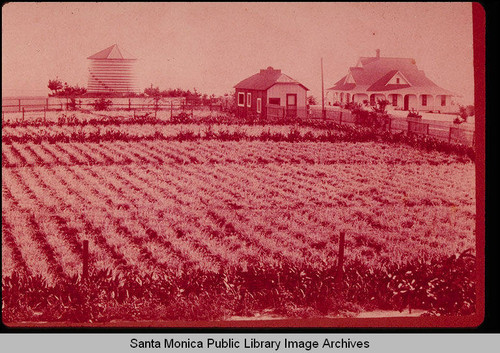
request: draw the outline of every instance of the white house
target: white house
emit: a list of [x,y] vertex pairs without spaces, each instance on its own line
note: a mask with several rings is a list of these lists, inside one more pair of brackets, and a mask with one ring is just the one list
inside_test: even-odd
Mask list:
[[418,69],[415,60],[411,58],[403,58],[381,57],[378,49],[375,57],[360,57],[356,66],[349,68],[347,75],[335,83],[333,87],[327,89],[326,99],[329,104],[344,104],[350,102],[368,102],[374,106],[377,100],[388,100],[390,105],[395,109],[442,112],[451,112],[456,110],[456,106],[452,105],[452,97],[454,93],[438,86],[428,78],[423,71]]

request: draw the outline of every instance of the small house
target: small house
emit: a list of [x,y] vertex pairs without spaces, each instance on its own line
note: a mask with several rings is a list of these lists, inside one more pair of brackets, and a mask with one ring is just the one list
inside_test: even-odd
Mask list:
[[291,77],[272,67],[268,67],[267,69],[263,69],[258,73],[243,80],[234,86],[237,115],[244,118],[249,117],[273,117],[277,118],[290,117],[306,117],[307,111],[307,94],[308,88]]

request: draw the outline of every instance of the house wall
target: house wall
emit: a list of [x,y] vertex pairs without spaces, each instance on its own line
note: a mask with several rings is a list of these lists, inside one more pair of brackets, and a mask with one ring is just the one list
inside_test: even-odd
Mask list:
[[[433,95],[427,94],[427,105],[422,105],[422,94],[418,94],[409,94],[409,109],[413,109],[424,112],[427,111],[442,112],[446,113],[455,112],[458,110],[457,106],[451,104],[451,96],[446,96],[446,106],[441,106],[441,95]],[[370,92],[370,94],[355,93],[353,101],[361,103],[365,100],[370,101],[370,96],[375,95],[375,103],[377,99],[385,99],[389,101],[389,105],[392,106],[392,97],[395,93],[398,98],[397,106],[392,108],[404,109],[404,97],[408,94],[403,94],[398,91],[388,91],[384,92]],[[346,94],[349,93],[352,101],[352,93],[348,91],[336,91],[330,90],[327,94],[327,104],[341,103],[346,104]],[[342,96],[342,103],[340,97]]]
[[[266,92],[261,90],[235,89],[235,97],[236,107],[238,115],[245,118],[248,114],[252,114],[259,115],[264,113],[267,99],[266,96]],[[238,96],[240,92],[245,94],[244,106],[238,106]],[[262,101],[262,108],[261,113],[257,113],[257,98],[260,98]],[[248,107],[248,93],[251,93],[250,107]]]
[[275,84],[267,90],[267,103],[269,102],[269,98],[280,98],[280,106],[286,106],[286,94],[297,94],[297,108],[303,108],[307,106],[307,90],[301,86],[296,84]]

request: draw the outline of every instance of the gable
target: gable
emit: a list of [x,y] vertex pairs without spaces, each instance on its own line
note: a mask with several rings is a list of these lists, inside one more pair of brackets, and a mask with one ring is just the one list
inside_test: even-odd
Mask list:
[[411,84],[406,78],[400,71],[398,71],[387,81],[386,85],[407,85],[411,86]]
[[349,71],[348,75],[345,77],[344,84],[348,84],[352,83],[354,84],[357,82],[354,79],[354,78],[351,72]]

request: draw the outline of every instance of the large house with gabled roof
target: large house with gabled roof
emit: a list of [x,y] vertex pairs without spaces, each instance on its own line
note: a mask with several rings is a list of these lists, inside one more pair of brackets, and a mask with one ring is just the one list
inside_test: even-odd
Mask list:
[[305,117],[307,113],[306,109],[307,103],[307,94],[308,88],[299,82],[287,75],[282,73],[281,70],[268,67],[267,69],[263,69],[258,73],[243,80],[234,86],[237,114],[240,117],[254,116],[257,117],[265,117],[268,113],[282,117]]
[[456,94],[440,87],[426,77],[424,71],[419,70],[414,59],[408,58],[380,57],[380,50],[376,50],[376,57],[361,57],[355,67],[350,67],[346,76],[335,83],[333,87],[327,89],[327,103],[332,104],[345,104],[351,102],[367,102],[371,105],[375,105],[378,100],[387,100],[394,109],[442,112],[450,112],[457,109],[452,104],[452,98]]

